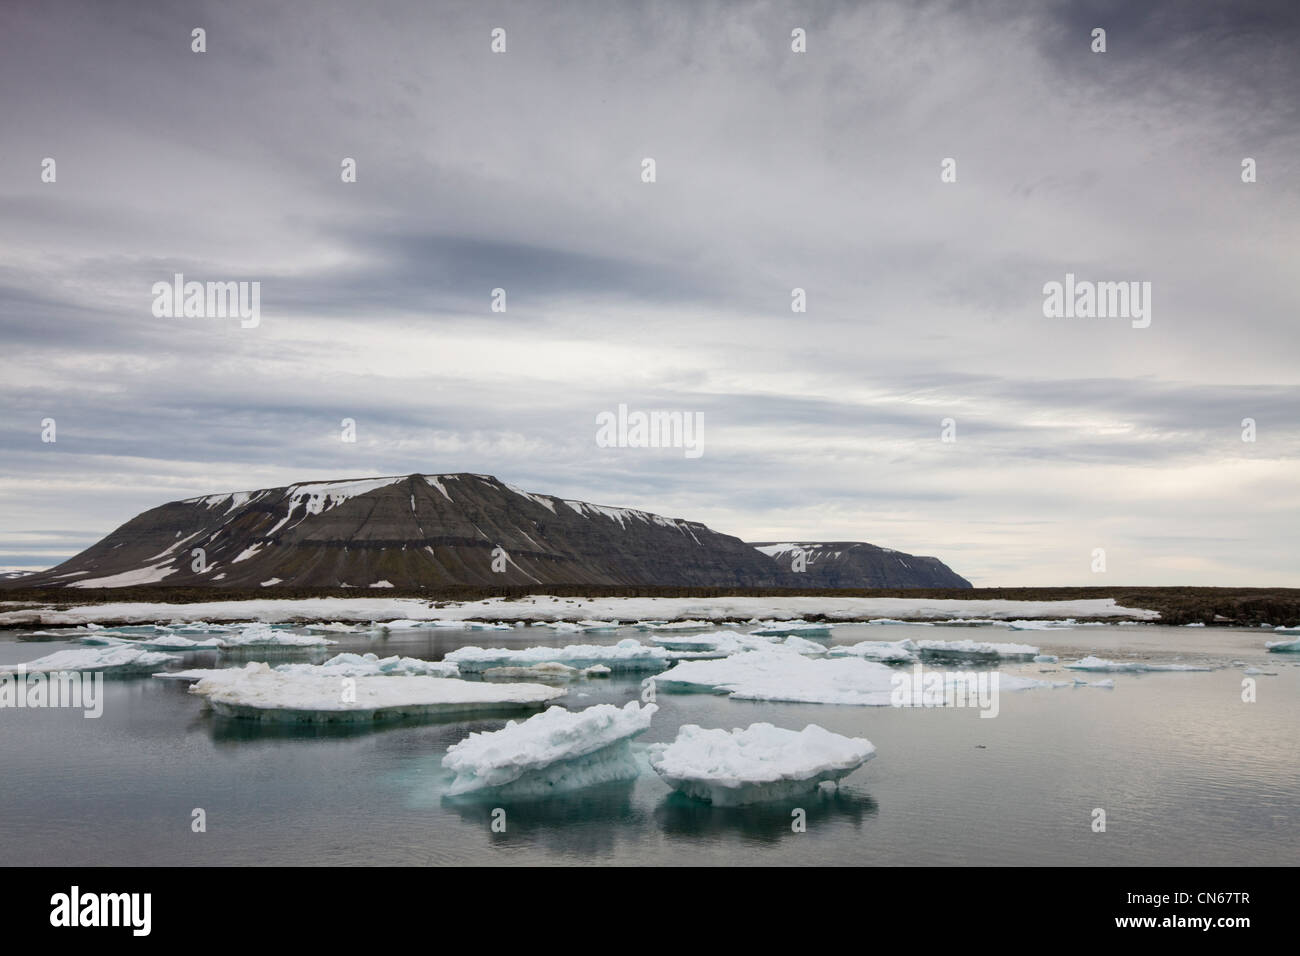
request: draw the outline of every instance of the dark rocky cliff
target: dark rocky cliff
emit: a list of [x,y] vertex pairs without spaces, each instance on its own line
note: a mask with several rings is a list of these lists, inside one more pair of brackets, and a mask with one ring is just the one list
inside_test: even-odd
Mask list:
[[[970,582],[955,573],[936,557],[912,555],[862,542],[749,542],[752,546],[769,555],[782,573],[787,586],[818,588],[971,588]],[[800,549],[804,555],[802,572],[795,572],[795,549]]]

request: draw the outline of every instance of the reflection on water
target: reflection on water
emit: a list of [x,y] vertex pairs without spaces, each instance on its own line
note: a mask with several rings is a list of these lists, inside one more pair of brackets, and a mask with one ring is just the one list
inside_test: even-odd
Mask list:
[[[136,678],[105,683],[104,717],[90,721],[69,710],[0,710],[0,864],[560,864],[660,865],[1011,863],[1108,866],[1142,864],[1294,864],[1300,797],[1296,728],[1300,723],[1300,661],[1265,653],[1259,630],[1108,627],[1018,634],[983,629],[978,639],[1034,643],[1066,662],[1081,656],[1214,663],[1207,673],[1114,674],[1114,691],[1069,688],[1003,693],[997,719],[981,719],[975,710],[867,708],[734,701],[717,695],[660,693],[654,724],[634,745],[643,766],[637,778],[539,798],[445,798],[452,775],[440,766],[445,750],[471,732],[500,729],[507,717],[292,726],[214,717],[180,683]],[[730,728],[760,720],[800,730],[807,722],[874,742],[878,756],[834,788],[759,806],[719,809],[672,792],[643,762],[645,745],[670,740],[683,723]],[[532,627],[508,632],[422,632],[345,636],[334,650],[438,658],[458,646],[615,642],[627,632],[567,635]],[[569,683],[563,703],[571,708],[638,699],[639,675]],[[835,629],[832,642],[971,637],[968,630],[857,625]],[[14,634],[0,636],[0,663],[24,661],[74,644],[49,639],[36,648]],[[1062,666],[1016,662],[1002,670],[1031,677],[1070,678]],[[215,652],[177,654],[184,668],[225,665]],[[1256,667],[1256,703],[1242,702],[1242,680]],[[1094,834],[1090,825],[1095,807],[1107,809],[1108,832]],[[205,808],[208,833],[190,832],[193,808]],[[504,832],[491,826],[497,809],[504,811]],[[805,829],[792,827],[794,809],[802,809]]]
[[[796,829],[796,822],[813,829],[834,822],[850,825],[854,831],[860,830],[864,819],[878,813],[878,806],[870,795],[842,785],[838,788],[822,787],[804,797],[745,807],[717,807],[691,799],[675,791],[666,796],[653,812],[655,820],[669,836],[693,838],[717,838],[734,833],[751,842],[774,845],[787,837],[797,838],[804,835],[804,831]],[[794,814],[804,811],[798,821]]]

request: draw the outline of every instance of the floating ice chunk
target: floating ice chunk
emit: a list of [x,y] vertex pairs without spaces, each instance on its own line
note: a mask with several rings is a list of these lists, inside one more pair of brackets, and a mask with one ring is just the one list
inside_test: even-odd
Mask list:
[[301,723],[338,722],[365,722],[404,717],[425,717],[534,708],[563,695],[563,690],[531,683],[495,684],[425,676],[400,676],[358,677],[346,686],[340,676],[281,672],[264,663],[248,663],[244,668],[230,669],[196,682],[188,692],[204,698],[211,709],[219,715],[272,722]]
[[168,663],[177,659],[174,655],[157,652],[131,646],[110,646],[99,648],[83,648],[59,651],[25,663],[0,665],[0,673],[49,673],[62,671],[97,672],[120,675],[131,674],[147,674]]
[[656,633],[650,638],[653,643],[666,648],[671,651],[705,653],[709,653],[714,656],[724,656],[746,650],[772,647],[777,639],[773,637],[761,637],[729,630],[703,634],[689,633],[685,634],[665,633]]
[[492,667],[523,666],[541,663],[556,662],[579,668],[602,664],[615,671],[660,670],[668,664],[668,652],[661,648],[644,645],[633,639],[625,639],[614,645],[568,645],[560,648],[540,646],[511,649],[503,648],[463,647],[446,654],[445,660],[455,663],[465,673],[480,672]]
[[826,623],[810,622],[801,620],[779,621],[762,622],[761,626],[750,633],[757,636],[826,636],[830,635],[833,625]]
[[596,632],[617,630],[620,625],[618,621],[582,620],[577,623],[582,629]]
[[917,645],[909,639],[891,642],[883,641],[864,641],[852,645],[831,647],[827,653],[832,657],[856,657],[868,660],[888,663],[892,662],[897,663],[910,662],[917,659],[916,649]]
[[224,633],[233,629],[230,625],[211,623],[203,621],[186,621],[177,619],[168,626],[171,631],[182,634],[197,633]]
[[635,625],[638,629],[646,630],[683,632],[707,630],[715,626],[713,622],[701,620],[682,620],[684,621],[660,622],[641,622]]
[[828,650],[825,645],[794,636],[788,637],[783,641],[773,636],[760,636],[732,631],[720,631],[709,634],[656,634],[651,639],[655,644],[665,647],[671,651],[670,657],[675,660],[720,658],[747,651],[764,650],[811,655],[825,654]]
[[1050,620],[1015,620],[1006,623],[1011,630],[1050,630],[1071,629],[1077,625],[1074,619],[1067,619],[1062,621]]
[[916,626],[931,627],[935,626],[934,622],[912,621],[888,618],[875,618],[865,622],[870,625],[897,625]]
[[506,666],[490,667],[480,672],[484,678],[510,680],[529,679],[547,681],[567,681],[580,679],[586,671],[557,662],[545,662],[522,666]]
[[318,665],[302,663],[281,664],[275,667],[276,672],[309,675],[316,674],[339,677],[384,676],[426,676],[452,678],[459,676],[459,671],[455,664],[444,661],[436,662],[407,657],[393,656],[381,658],[372,653],[361,655],[350,653],[341,653]]
[[691,797],[721,806],[736,806],[813,792],[822,781],[839,781],[873,757],[876,749],[867,739],[845,737],[809,723],[801,732],[780,728],[768,723],[755,723],[742,730],[707,729],[688,724],[681,727],[674,742],[649,746],[650,765],[671,787]]
[[329,623],[323,623],[307,625],[306,629],[312,631],[330,633],[353,633],[364,632],[371,629],[363,625],[340,622],[331,622]]
[[[1295,652],[1300,651],[1300,637],[1290,640],[1272,641],[1264,643],[1266,648],[1269,652]],[[1286,630],[1281,633],[1289,633]]]
[[776,650],[764,650],[738,654],[724,659],[682,662],[666,672],[650,679],[656,688],[674,692],[725,693],[736,699],[744,699],[875,706],[890,706],[893,670],[884,664],[848,657],[818,659]]
[[441,764],[457,774],[448,791],[449,796],[490,789],[494,795],[531,795],[574,789],[612,780],[634,778],[639,770],[629,748],[630,740],[647,729],[658,707],[633,701],[621,708],[610,704],[597,705],[575,713],[555,706],[522,722],[509,721],[501,731],[473,734],[449,748]]
[[1059,657],[1055,655],[1045,654],[1038,654],[1032,659],[1036,663],[1059,663]]
[[486,679],[557,681],[568,681],[607,676],[611,673],[610,668],[600,664],[589,668],[572,667],[558,662],[546,662],[523,666],[511,666],[491,667],[481,672],[481,676]]
[[[1274,628],[1275,633],[1289,635],[1300,635],[1300,626],[1278,626]],[[1262,627],[1268,627],[1265,623]]]
[[1252,666],[1244,669],[1242,674],[1256,676],[1254,675],[1265,676],[1277,676],[1277,672],[1269,672],[1257,667]]
[[[135,642],[104,632],[99,633],[92,633],[81,637],[80,641],[83,645],[92,646],[130,646]],[[36,632],[43,635],[46,632]]]
[[249,649],[264,651],[275,648],[288,650],[321,648],[338,643],[336,641],[318,636],[297,634],[277,629],[261,622],[248,625],[237,634],[228,635],[223,640],[221,647],[222,651],[231,651]]
[[435,620],[397,619],[385,622],[375,622],[375,627],[386,630],[402,630],[428,628],[440,628],[476,630],[509,630],[512,626],[505,624],[466,620]]
[[[372,653],[363,654],[342,653],[320,664],[290,663],[275,665],[273,669],[279,673],[301,676],[346,677],[421,676],[452,678],[460,676],[456,665],[443,662],[434,662],[413,658],[393,656],[382,659]],[[157,678],[175,680],[225,679],[241,673],[244,668],[213,668],[209,669],[193,669],[153,674]]]
[[158,650],[181,651],[190,651],[218,649],[224,646],[224,639],[216,637],[200,640],[189,639],[179,635],[171,635],[148,638],[135,642],[138,646]]
[[777,650],[786,652],[812,656],[826,654],[828,649],[825,645],[796,636],[788,636],[785,640],[774,646]]
[[1216,668],[1207,665],[1169,664],[1154,664],[1142,661],[1127,661],[1117,662],[1092,656],[1088,656],[1075,662],[1062,665],[1068,669],[1107,672],[1128,672],[1185,671],[1211,671]]
[[955,641],[921,640],[917,642],[917,647],[922,656],[931,657],[985,657],[1008,658],[1030,658],[1039,654],[1039,648],[1025,644],[978,642],[969,640]]
[[982,627],[1002,625],[1005,626],[1006,622],[992,619],[983,619],[973,618],[969,619],[958,618],[936,622],[936,626],[971,627]]

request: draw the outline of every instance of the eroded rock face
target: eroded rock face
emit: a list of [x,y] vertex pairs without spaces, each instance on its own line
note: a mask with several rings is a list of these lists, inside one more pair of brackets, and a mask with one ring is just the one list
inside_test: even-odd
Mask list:
[[[490,476],[455,474],[316,483],[176,501],[142,513],[90,548],[56,568],[23,578],[24,587],[157,585],[247,587],[382,587],[407,588],[470,585],[582,584],[765,587],[781,584],[779,567],[734,536],[720,534],[699,523],[519,491]],[[195,570],[195,548],[203,549],[203,570]]]
[[971,584],[934,557],[918,556],[883,548],[864,542],[750,542],[752,546],[770,556],[782,574],[785,586],[813,588],[970,588]]

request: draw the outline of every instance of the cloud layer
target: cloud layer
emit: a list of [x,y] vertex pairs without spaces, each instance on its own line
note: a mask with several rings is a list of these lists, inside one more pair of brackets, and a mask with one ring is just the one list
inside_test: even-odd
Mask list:
[[[136,3],[8,4],[0,14],[0,146],[0,565],[45,566],[67,557],[141,510],[173,498],[298,481],[415,472],[482,471],[531,489],[689,517],[750,539],[856,539],[941,557],[978,585],[1155,584],[1300,585],[1300,332],[1300,63],[1300,16],[1292,3],[908,4],[690,4],[280,3],[228,2],[150,9]],[[1043,317],[1043,286],[1065,277],[1152,282],[1152,323]],[[596,415],[620,405],[704,414],[705,453],[596,446]],[[262,321],[154,318],[150,287],[172,278],[261,282]],[[506,29],[507,53],[488,49],[493,27]],[[1107,29],[1107,53],[1091,53],[1090,32]],[[807,53],[790,51],[792,28],[807,30]],[[957,159],[957,182],[939,181],[943,158]],[[357,183],[340,181],[344,156],[357,160]],[[192,28],[207,30],[207,53],[191,52]],[[1241,182],[1242,158],[1256,160],[1258,182]],[[791,312],[793,288],[806,289],[807,313]],[[41,182],[43,158],[57,160],[57,182]],[[356,420],[357,442],[340,441],[342,419]],[[1106,549],[1107,573],[1092,573],[1093,549]],[[40,441],[45,418],[57,421],[57,443]],[[641,182],[643,158],[655,159],[657,181]],[[494,288],[506,290],[507,311],[491,311]],[[1256,441],[1241,441],[1244,418],[1256,421]],[[943,419],[955,421],[956,442],[941,441]]]

